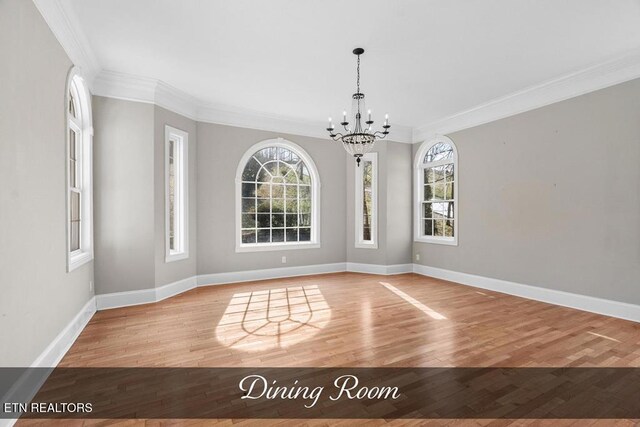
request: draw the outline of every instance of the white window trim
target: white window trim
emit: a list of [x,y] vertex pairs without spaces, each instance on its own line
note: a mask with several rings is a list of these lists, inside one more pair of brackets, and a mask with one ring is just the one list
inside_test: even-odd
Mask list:
[[[419,242],[458,246],[459,224],[460,220],[458,210],[460,195],[458,190],[459,178],[459,168],[457,147],[449,137],[438,135],[434,139],[423,142],[416,154],[414,162],[414,241]],[[454,159],[453,158],[454,168],[454,237],[426,236],[421,234],[421,216],[422,202],[424,187],[424,174],[423,170],[428,166],[434,166],[440,162],[435,162],[427,164],[423,163],[424,158],[429,149],[437,143],[445,143],[450,145],[453,149]],[[448,160],[444,163],[451,163]]]
[[[362,158],[362,162],[360,166],[353,162],[355,173],[355,248],[378,249],[378,169],[377,164],[378,154],[374,152],[365,154]],[[363,241],[363,164],[366,160],[372,162],[372,222],[371,227],[372,241]]]
[[[76,68],[72,68],[68,76],[65,97],[65,116],[66,120],[65,149],[65,165],[66,174],[65,189],[66,215],[66,238],[67,272],[71,272],[94,259],[93,242],[93,175],[92,166],[93,162],[92,147],[93,134],[91,100],[91,95],[83,78]],[[80,163],[79,173],[81,177],[81,203],[80,210],[81,226],[80,249],[71,252],[70,230],[69,226],[71,214],[70,200],[69,133],[73,126],[79,136],[76,143],[76,149],[79,153]],[[73,85],[77,94],[80,120],[72,120],[68,113],[69,99],[69,93],[72,89]]]
[[[321,204],[320,191],[321,187],[320,178],[315,164],[312,159],[304,149],[298,145],[292,142],[282,138],[276,138],[259,142],[250,147],[244,154],[240,160],[237,169],[235,182],[236,214],[235,232],[236,232],[236,253],[249,252],[275,251],[288,250],[312,249],[321,247],[320,240],[320,210]],[[285,148],[293,152],[300,157],[307,167],[311,176],[311,198],[312,204],[311,221],[311,238],[309,242],[288,242],[254,243],[250,244],[242,243],[241,221],[242,201],[241,193],[242,187],[242,174],[247,163],[254,154],[262,149],[268,147],[278,147]]]
[[[164,178],[165,190],[165,262],[172,262],[189,258],[189,189],[188,180],[189,176],[188,143],[188,133],[182,130],[166,125],[165,126],[165,156],[164,160],[165,170]],[[176,212],[178,219],[178,224],[176,228],[176,235],[178,239],[178,245],[179,249],[174,251],[170,250],[170,239],[169,235],[170,225],[169,182],[169,143],[172,139],[178,142],[179,152],[179,158],[176,176],[179,182],[180,191],[180,195],[179,199],[176,203]]]

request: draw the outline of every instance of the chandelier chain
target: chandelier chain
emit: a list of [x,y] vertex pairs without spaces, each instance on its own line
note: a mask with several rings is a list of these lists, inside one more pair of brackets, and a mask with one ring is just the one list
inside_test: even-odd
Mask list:
[[357,55],[357,93],[360,93],[360,55]]

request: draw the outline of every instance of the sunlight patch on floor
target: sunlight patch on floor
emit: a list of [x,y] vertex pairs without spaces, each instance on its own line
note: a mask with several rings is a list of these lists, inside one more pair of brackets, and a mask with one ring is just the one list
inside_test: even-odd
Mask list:
[[383,286],[400,297],[432,318],[436,320],[446,320],[447,318],[443,315],[423,304],[417,300],[390,284],[385,282],[378,282]]
[[220,343],[230,348],[247,351],[262,351],[277,348],[284,348],[301,342],[313,336],[328,324],[331,316],[331,310],[317,285],[311,285],[240,293],[234,294],[216,328],[216,337]]

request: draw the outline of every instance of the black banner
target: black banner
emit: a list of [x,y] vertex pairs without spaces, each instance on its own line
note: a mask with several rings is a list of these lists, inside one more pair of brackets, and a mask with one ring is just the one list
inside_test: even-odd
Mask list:
[[270,418],[312,419],[355,418],[363,419],[382,418],[388,419],[403,418],[425,419],[454,418],[490,419],[497,418],[581,419],[614,418],[640,419],[640,368],[54,368],[0,368],[1,418],[15,418],[21,414],[23,418],[109,419]]

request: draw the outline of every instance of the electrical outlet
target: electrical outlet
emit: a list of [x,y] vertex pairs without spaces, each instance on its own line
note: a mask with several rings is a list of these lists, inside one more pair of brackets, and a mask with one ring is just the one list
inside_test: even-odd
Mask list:
[[93,282],[91,281],[89,281],[89,290],[92,291],[93,291]]
[[420,254],[418,253],[417,252],[415,256],[417,262],[418,261],[420,260]]
[[286,264],[287,260],[286,256],[282,256],[282,263],[285,264]]

